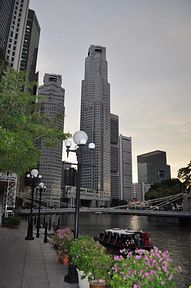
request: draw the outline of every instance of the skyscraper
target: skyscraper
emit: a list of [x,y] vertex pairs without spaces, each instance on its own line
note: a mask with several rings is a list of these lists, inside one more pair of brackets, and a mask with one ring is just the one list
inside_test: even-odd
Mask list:
[[90,188],[95,189],[100,197],[100,199],[105,196],[110,197],[110,85],[108,82],[108,70],[106,58],[106,48],[104,47],[91,45],[88,51],[88,55],[85,60],[85,77],[82,82],[81,101],[81,110],[80,129],[85,131],[89,137],[88,142],[94,142],[96,147],[94,157],[94,167],[92,167],[92,154],[83,152],[83,158],[82,179],[81,186],[85,188]]
[[29,0],[8,0],[10,1],[4,0],[0,0],[0,14],[2,17],[0,23],[0,32],[2,33],[0,37],[1,44],[0,45],[3,51],[3,54],[5,58],[10,65],[12,67],[19,72],[21,59],[24,37],[26,24],[27,20]]
[[[36,73],[36,67],[38,51],[40,34],[40,27],[36,16],[34,11],[30,9],[29,8],[25,32],[23,47],[22,52],[22,56],[20,66],[20,70],[22,71],[26,71],[27,75],[26,76],[28,81],[31,82],[35,81],[36,83],[38,80],[38,73]],[[29,91],[34,95],[36,95],[36,86],[35,84],[32,91]]]
[[119,118],[118,116],[114,114],[110,114],[110,125],[111,133],[110,131],[111,145],[111,198],[119,199]]
[[127,137],[120,134],[119,139],[119,149],[120,157],[119,155],[120,161],[120,188],[119,199],[124,200],[129,200],[133,198],[132,183],[132,158],[131,137]]
[[152,184],[156,183],[160,183],[163,180],[170,179],[170,167],[166,162],[166,152],[158,150],[140,155],[137,156],[138,174],[138,182],[140,183],[142,182]]
[[[52,206],[59,206],[61,194],[61,189],[62,167],[62,142],[61,140],[60,145],[53,148],[46,148],[42,140],[41,142],[41,156],[39,166],[39,171],[43,178],[43,183],[47,186],[46,191],[42,197],[45,201],[49,201]],[[54,127],[59,129],[63,131],[64,121],[64,113],[65,109],[64,105],[65,91],[61,86],[62,82],[62,78],[61,75],[49,74],[45,74],[44,79],[44,85],[39,87],[39,94],[46,96],[41,112],[46,115],[51,119],[54,124]],[[61,117],[57,118],[58,114]]]
[[10,1],[4,0],[0,0],[0,44],[1,54],[4,59],[5,57],[6,49],[8,40],[11,23],[15,0],[8,0]]

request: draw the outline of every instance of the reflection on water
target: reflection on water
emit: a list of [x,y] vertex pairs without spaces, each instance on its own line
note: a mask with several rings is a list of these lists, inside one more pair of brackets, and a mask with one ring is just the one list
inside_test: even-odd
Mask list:
[[[152,244],[158,246],[161,250],[167,249],[174,260],[176,264],[182,266],[183,272],[177,276],[177,287],[184,288],[188,288],[191,283],[191,230],[189,225],[183,226],[173,223],[166,223],[154,222],[148,221],[148,218],[143,216],[142,217],[138,216],[114,215],[91,215],[80,215],[80,234],[87,234],[92,236],[96,236],[103,229],[107,228],[118,227],[129,228],[133,230],[143,230],[151,234],[151,238]],[[74,215],[62,215],[62,225],[74,226]]]
[[133,216],[135,217],[131,217],[129,220],[130,224],[129,223],[130,227],[129,228],[133,230],[138,231],[142,229],[142,227],[140,227],[139,218],[139,216]]

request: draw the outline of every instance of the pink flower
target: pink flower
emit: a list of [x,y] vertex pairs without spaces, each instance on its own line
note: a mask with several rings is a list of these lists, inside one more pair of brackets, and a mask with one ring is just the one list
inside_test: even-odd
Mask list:
[[120,261],[118,260],[122,259],[124,258],[118,255],[115,255],[114,258],[115,261]]

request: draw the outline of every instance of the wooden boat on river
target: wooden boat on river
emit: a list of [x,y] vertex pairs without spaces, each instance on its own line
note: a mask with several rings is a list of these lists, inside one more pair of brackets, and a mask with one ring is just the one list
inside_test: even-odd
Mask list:
[[100,232],[98,237],[94,237],[95,240],[99,241],[99,243],[103,245],[108,251],[117,254],[122,254],[124,249],[128,251],[134,251],[137,249],[142,249],[149,250],[152,248],[150,238],[150,234],[146,232],[140,231],[135,231],[127,229],[119,228],[114,228],[110,229],[106,229]]

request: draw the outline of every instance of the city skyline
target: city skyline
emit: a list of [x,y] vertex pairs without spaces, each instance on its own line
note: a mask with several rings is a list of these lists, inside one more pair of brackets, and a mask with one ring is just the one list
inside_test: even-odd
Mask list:
[[190,29],[191,21],[190,16],[191,2],[186,0],[180,1],[153,1],[149,0],[137,1],[120,0],[120,1],[99,0],[95,2],[90,0],[70,1],[58,0],[54,3],[48,0],[44,1],[30,0],[29,7],[35,11],[41,27],[40,47],[38,57],[38,67],[40,74],[40,86],[44,73],[50,73],[61,74],[63,78],[63,85],[66,89],[65,104],[66,109],[65,132],[73,133],[80,128],[80,116],[81,82],[84,77],[84,59],[87,54],[88,47],[92,44],[106,47],[107,51],[109,82],[111,86],[111,113],[119,115],[119,132],[124,135],[132,137],[133,175],[134,183],[137,177],[137,166],[136,159],[137,155],[157,150],[167,151],[167,162],[171,167],[171,176],[176,178],[178,169],[188,164],[191,158],[190,146],[191,138],[191,118],[189,109],[191,102],[190,94],[191,88],[190,80],[191,66],[191,33]]

